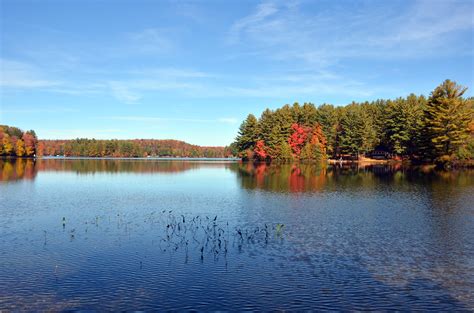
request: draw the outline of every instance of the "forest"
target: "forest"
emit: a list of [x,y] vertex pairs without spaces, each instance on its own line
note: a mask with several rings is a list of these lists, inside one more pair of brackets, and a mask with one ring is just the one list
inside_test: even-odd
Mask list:
[[133,140],[107,140],[85,139],[63,140],[38,140],[34,131],[32,130],[24,132],[19,128],[4,125],[0,125],[0,156],[7,157],[60,156],[87,157],[194,157],[217,158],[229,157],[231,153],[229,149],[224,147],[207,147],[192,145],[182,141],[174,140],[137,139]]
[[242,122],[237,137],[230,147],[235,154],[245,160],[286,162],[291,161],[321,161],[328,158],[341,159],[358,159],[362,157],[381,157],[385,159],[406,160],[444,164],[471,164],[474,157],[474,132],[473,111],[474,99],[463,97],[467,88],[447,79],[432,91],[429,97],[412,94],[392,100],[378,100],[360,103],[354,102],[345,106],[334,106],[330,104],[323,104],[317,107],[311,103],[287,105],[275,110],[266,109],[258,119],[251,114]]
[[230,155],[230,151],[224,147],[207,147],[192,145],[182,141],[174,140],[139,139],[129,140],[107,140],[85,139],[77,139],[73,140],[40,140],[37,147],[37,156],[55,156],[92,157],[189,157],[222,158]]

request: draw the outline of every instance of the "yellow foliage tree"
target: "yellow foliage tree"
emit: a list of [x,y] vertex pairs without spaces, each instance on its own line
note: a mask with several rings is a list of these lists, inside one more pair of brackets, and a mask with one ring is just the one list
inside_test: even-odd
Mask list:
[[16,156],[21,157],[25,155],[25,145],[23,140],[22,139],[18,139],[16,143],[16,148],[15,150]]
[[6,133],[2,140],[3,148],[3,153],[6,155],[10,155],[13,150],[13,145],[11,144],[9,136]]

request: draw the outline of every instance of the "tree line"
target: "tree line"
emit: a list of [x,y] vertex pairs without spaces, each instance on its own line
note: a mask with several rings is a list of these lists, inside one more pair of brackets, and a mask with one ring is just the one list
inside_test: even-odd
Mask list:
[[184,157],[223,158],[231,156],[232,153],[228,147],[212,147],[193,145],[182,141],[172,140],[138,139],[130,140],[101,140],[80,138],[72,140],[38,140],[34,131],[30,130],[25,132],[17,127],[4,125],[0,125],[0,157],[68,156],[77,157]]
[[474,99],[463,97],[467,89],[447,79],[432,91],[428,98],[412,94],[392,100],[378,100],[360,103],[354,102],[345,106],[336,106],[329,104],[323,104],[317,107],[311,103],[287,105],[275,110],[266,109],[258,119],[251,114],[242,122],[237,136],[231,147],[233,152],[245,160],[270,161],[312,160],[319,161],[328,158],[358,158],[362,155],[369,156],[378,153],[388,158],[405,159],[421,162],[471,162],[474,157],[474,129],[473,114]]
[[36,153],[36,148],[38,140],[36,135],[34,131],[30,130],[25,132],[18,128],[5,125],[0,125],[0,156],[23,157],[33,157]]
[[38,152],[38,156],[50,156],[95,157],[188,157],[223,158],[230,156],[230,150],[224,147],[208,147],[192,145],[182,141],[174,140],[134,139],[136,140],[107,140],[85,139],[77,139],[73,140],[40,140],[37,148]]

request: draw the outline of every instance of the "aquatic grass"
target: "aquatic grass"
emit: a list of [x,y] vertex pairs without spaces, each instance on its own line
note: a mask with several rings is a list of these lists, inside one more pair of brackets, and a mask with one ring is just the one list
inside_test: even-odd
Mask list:
[[[156,243],[160,251],[173,254],[183,251],[186,263],[193,256],[203,261],[208,256],[217,261],[221,256],[226,258],[229,253],[237,252],[241,253],[247,248],[265,249],[272,244],[280,244],[276,239],[283,238],[283,230],[285,225],[280,223],[272,224],[267,223],[254,225],[229,225],[229,221],[222,219],[217,215],[207,216],[209,215],[175,213],[171,210],[163,210],[159,211],[153,211],[141,216],[134,216],[120,212],[110,215],[97,215],[81,224],[85,226],[82,232],[75,228],[68,232],[70,241],[77,240],[78,233],[85,233],[89,231],[88,225],[95,225],[100,232],[99,221],[103,224],[115,225],[116,234],[123,234],[125,238],[132,239],[136,230],[148,228],[153,237],[152,242]],[[102,231],[109,233],[109,228],[105,225]],[[66,226],[66,217],[63,217],[63,230]]]

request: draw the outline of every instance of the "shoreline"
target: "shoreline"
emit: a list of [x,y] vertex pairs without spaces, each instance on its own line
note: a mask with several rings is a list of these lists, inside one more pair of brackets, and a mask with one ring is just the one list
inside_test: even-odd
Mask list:
[[379,160],[375,159],[363,158],[364,159],[354,160],[345,160],[329,159],[326,161],[330,164],[349,164],[353,163],[362,164],[384,164],[399,163],[403,163],[403,161],[384,159],[386,160]]
[[[264,163],[268,162],[255,162],[251,160],[243,160],[242,158],[232,157],[227,158],[183,157],[109,157],[111,156],[104,157],[70,156],[45,156],[27,157],[5,156],[0,156],[0,160],[71,160],[129,160],[144,161],[148,160],[159,161],[182,161],[221,162]],[[395,165],[418,166],[438,166],[434,163],[414,163],[409,160],[396,160],[390,159],[380,160],[367,158],[363,157],[358,160],[349,160],[327,159],[325,163],[331,165],[359,165],[363,166],[372,165]],[[469,169],[474,169],[474,164],[473,160],[468,162],[462,162],[454,164],[448,168],[445,170],[462,168]],[[295,163],[301,163],[297,161],[289,162],[279,162],[275,161],[270,163],[280,164]]]
[[0,159],[26,159],[37,160],[41,159],[46,160],[50,159],[61,160],[171,160],[184,161],[188,160],[205,161],[209,160],[222,161],[240,161],[240,158],[216,158],[208,157],[210,158],[202,157],[113,157],[109,156],[99,157],[75,156],[46,156],[26,157],[6,156],[2,156]]

